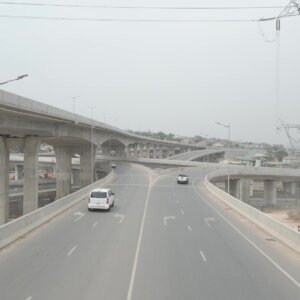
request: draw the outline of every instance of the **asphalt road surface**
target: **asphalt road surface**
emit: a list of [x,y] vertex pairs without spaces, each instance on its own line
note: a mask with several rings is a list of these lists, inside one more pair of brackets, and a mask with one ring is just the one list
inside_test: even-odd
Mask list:
[[300,300],[300,256],[215,199],[204,188],[202,183],[205,173],[198,168],[187,168],[183,171],[190,176],[190,183],[186,185],[178,185],[175,179],[182,170],[163,171],[159,174],[140,166],[119,163],[116,169],[117,178],[109,185],[115,193],[115,205],[110,212],[88,212],[86,199],[0,252],[0,300],[7,300],[76,300],[104,299],[109,300],[168,300],[209,299],[214,300],[271,299]]

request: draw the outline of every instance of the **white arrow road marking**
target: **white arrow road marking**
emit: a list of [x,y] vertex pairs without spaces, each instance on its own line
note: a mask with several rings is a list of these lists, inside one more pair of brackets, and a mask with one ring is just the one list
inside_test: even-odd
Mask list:
[[211,222],[215,221],[215,219],[211,217],[207,218],[204,218],[204,220],[208,227],[212,227],[211,226],[209,222]]
[[174,216],[167,216],[165,217],[164,218],[164,225],[166,226],[167,225],[167,221],[171,219],[173,220],[177,218]]
[[76,222],[84,216],[85,214],[81,212],[75,212],[74,215],[77,216],[78,216],[74,221]]
[[119,223],[120,224],[124,221],[125,217],[124,215],[120,214],[114,214],[114,217],[119,218],[120,218]]

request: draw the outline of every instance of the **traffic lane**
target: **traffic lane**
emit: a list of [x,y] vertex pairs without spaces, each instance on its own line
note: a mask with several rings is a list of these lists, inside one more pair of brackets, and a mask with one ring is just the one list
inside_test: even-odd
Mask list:
[[[191,195],[186,199],[184,198],[185,194],[182,194],[182,190],[178,190],[178,197],[183,199],[180,203],[185,216],[189,221],[191,228],[195,229],[195,234],[201,235],[201,243],[198,248],[202,247],[204,253],[208,253],[207,261],[215,264],[213,272],[219,275],[211,274],[212,278],[224,277],[220,286],[224,285],[223,295],[231,291],[233,293],[226,296],[238,299],[236,286],[242,287],[245,294],[248,290],[248,298],[244,294],[243,299],[251,299],[252,296],[256,299],[295,299],[295,295],[299,295],[299,288],[259,252],[234,230],[217,214],[213,211],[203,202],[195,194],[195,198]],[[211,233],[203,235],[200,233],[202,227]],[[231,280],[232,274],[238,275],[238,279],[234,282]],[[193,189],[186,192],[193,194]],[[233,271],[227,274],[227,270]],[[198,214],[194,213],[198,210]],[[209,281],[214,283],[214,280]]]
[[[229,224],[222,224],[213,230],[203,222],[203,218],[214,213],[203,203],[201,209],[194,205],[195,200],[199,201],[198,196],[192,189],[187,187],[182,199],[186,200],[185,204],[192,210],[182,214],[177,201],[171,200],[169,188],[159,186],[152,188],[144,231],[141,251],[134,288],[133,299],[199,299],[199,295],[205,299],[297,299],[300,291],[251,246],[246,241],[242,239],[230,228],[222,229]],[[166,226],[162,221],[164,217],[169,217]]]
[[[155,183],[156,186],[174,186],[191,187],[191,189],[193,185],[192,185],[194,181],[200,179],[204,179],[208,172],[208,170],[206,169],[201,168],[189,167],[184,168],[180,167],[182,168],[177,168],[166,170],[163,174],[159,174],[159,179],[160,180]],[[187,184],[178,184],[177,182],[177,178],[179,174],[183,174],[187,175],[189,179],[189,183]]]
[[[202,198],[202,201],[206,201],[210,205],[214,206],[214,208],[227,218],[236,227],[246,236],[250,238],[256,245],[266,253],[277,263],[281,266],[294,278],[300,283],[300,262],[299,255],[281,242],[275,239],[269,234],[243,216],[239,214],[234,210],[215,197],[204,187],[203,182],[205,175],[205,171],[201,168],[187,168],[186,172],[190,177],[192,179],[189,185],[193,187]],[[159,183],[167,184],[168,177],[160,179]],[[182,185],[177,185],[178,189],[183,189],[188,186]],[[173,188],[172,193],[176,196],[177,192]],[[198,200],[196,203],[201,204]]]
[[149,181],[149,175],[153,173],[148,169],[135,164],[125,163],[122,163],[118,164],[114,172],[117,174],[117,178],[115,178],[113,185],[123,185],[125,186],[129,184],[136,184],[147,185]]
[[195,189],[199,195],[202,201],[206,202],[217,214],[218,217],[222,219],[235,231],[245,239],[248,240],[249,246],[258,247],[257,251],[261,251],[273,261],[273,264],[276,264],[289,274],[293,278],[298,282],[300,282],[300,255],[278,240],[274,238],[268,233],[242,215],[241,215],[207,191],[202,181]]
[[[103,212],[87,213],[78,220],[79,215],[73,215],[77,212],[87,212],[87,205],[85,201],[70,210],[34,232],[24,239],[5,251],[1,257],[0,267],[1,299],[24,299],[25,295],[34,299],[94,299],[95,295],[99,295],[99,282],[96,278],[100,278],[106,283],[105,278],[114,278],[114,284],[118,283],[121,289],[116,289],[108,285],[101,289],[101,293],[107,296],[107,299],[120,299],[120,294],[127,290],[126,280],[131,269],[132,258],[136,243],[145,196],[148,188],[132,186],[123,197],[118,199],[114,208],[109,213]],[[126,221],[120,224],[120,218],[112,216],[114,211],[126,215]],[[116,261],[116,268],[111,269],[112,261]],[[123,199],[129,199],[127,204],[123,206]],[[85,281],[83,275],[89,280]],[[119,187],[121,191],[123,186]]]

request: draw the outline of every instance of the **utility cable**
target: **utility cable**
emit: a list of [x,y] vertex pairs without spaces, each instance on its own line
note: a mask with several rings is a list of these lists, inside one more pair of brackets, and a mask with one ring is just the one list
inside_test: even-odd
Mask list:
[[134,22],[132,23],[139,22],[168,23],[172,23],[176,22],[181,23],[228,23],[232,22],[239,23],[256,22],[261,21],[256,19],[137,19],[115,18],[84,18],[62,17],[55,17],[33,16],[11,15],[0,15],[0,18],[13,19],[21,19],[40,20],[63,21],[81,21],[104,22]]
[[5,5],[20,5],[25,6],[58,7],[81,8],[92,8],[115,9],[134,9],[157,10],[234,10],[267,9],[278,9],[286,7],[284,6],[206,6],[165,6],[125,6],[99,5],[95,5],[73,4],[57,4],[45,3],[35,2],[37,3],[23,2],[0,1],[0,4]]

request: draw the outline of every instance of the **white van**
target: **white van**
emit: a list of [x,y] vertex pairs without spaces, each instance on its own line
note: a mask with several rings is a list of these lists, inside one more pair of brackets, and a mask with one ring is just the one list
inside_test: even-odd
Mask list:
[[114,206],[114,196],[113,198],[114,193],[109,189],[104,189],[100,188],[102,189],[95,189],[90,192],[88,199],[88,210],[90,211],[94,209],[99,209],[110,210],[110,208]]

